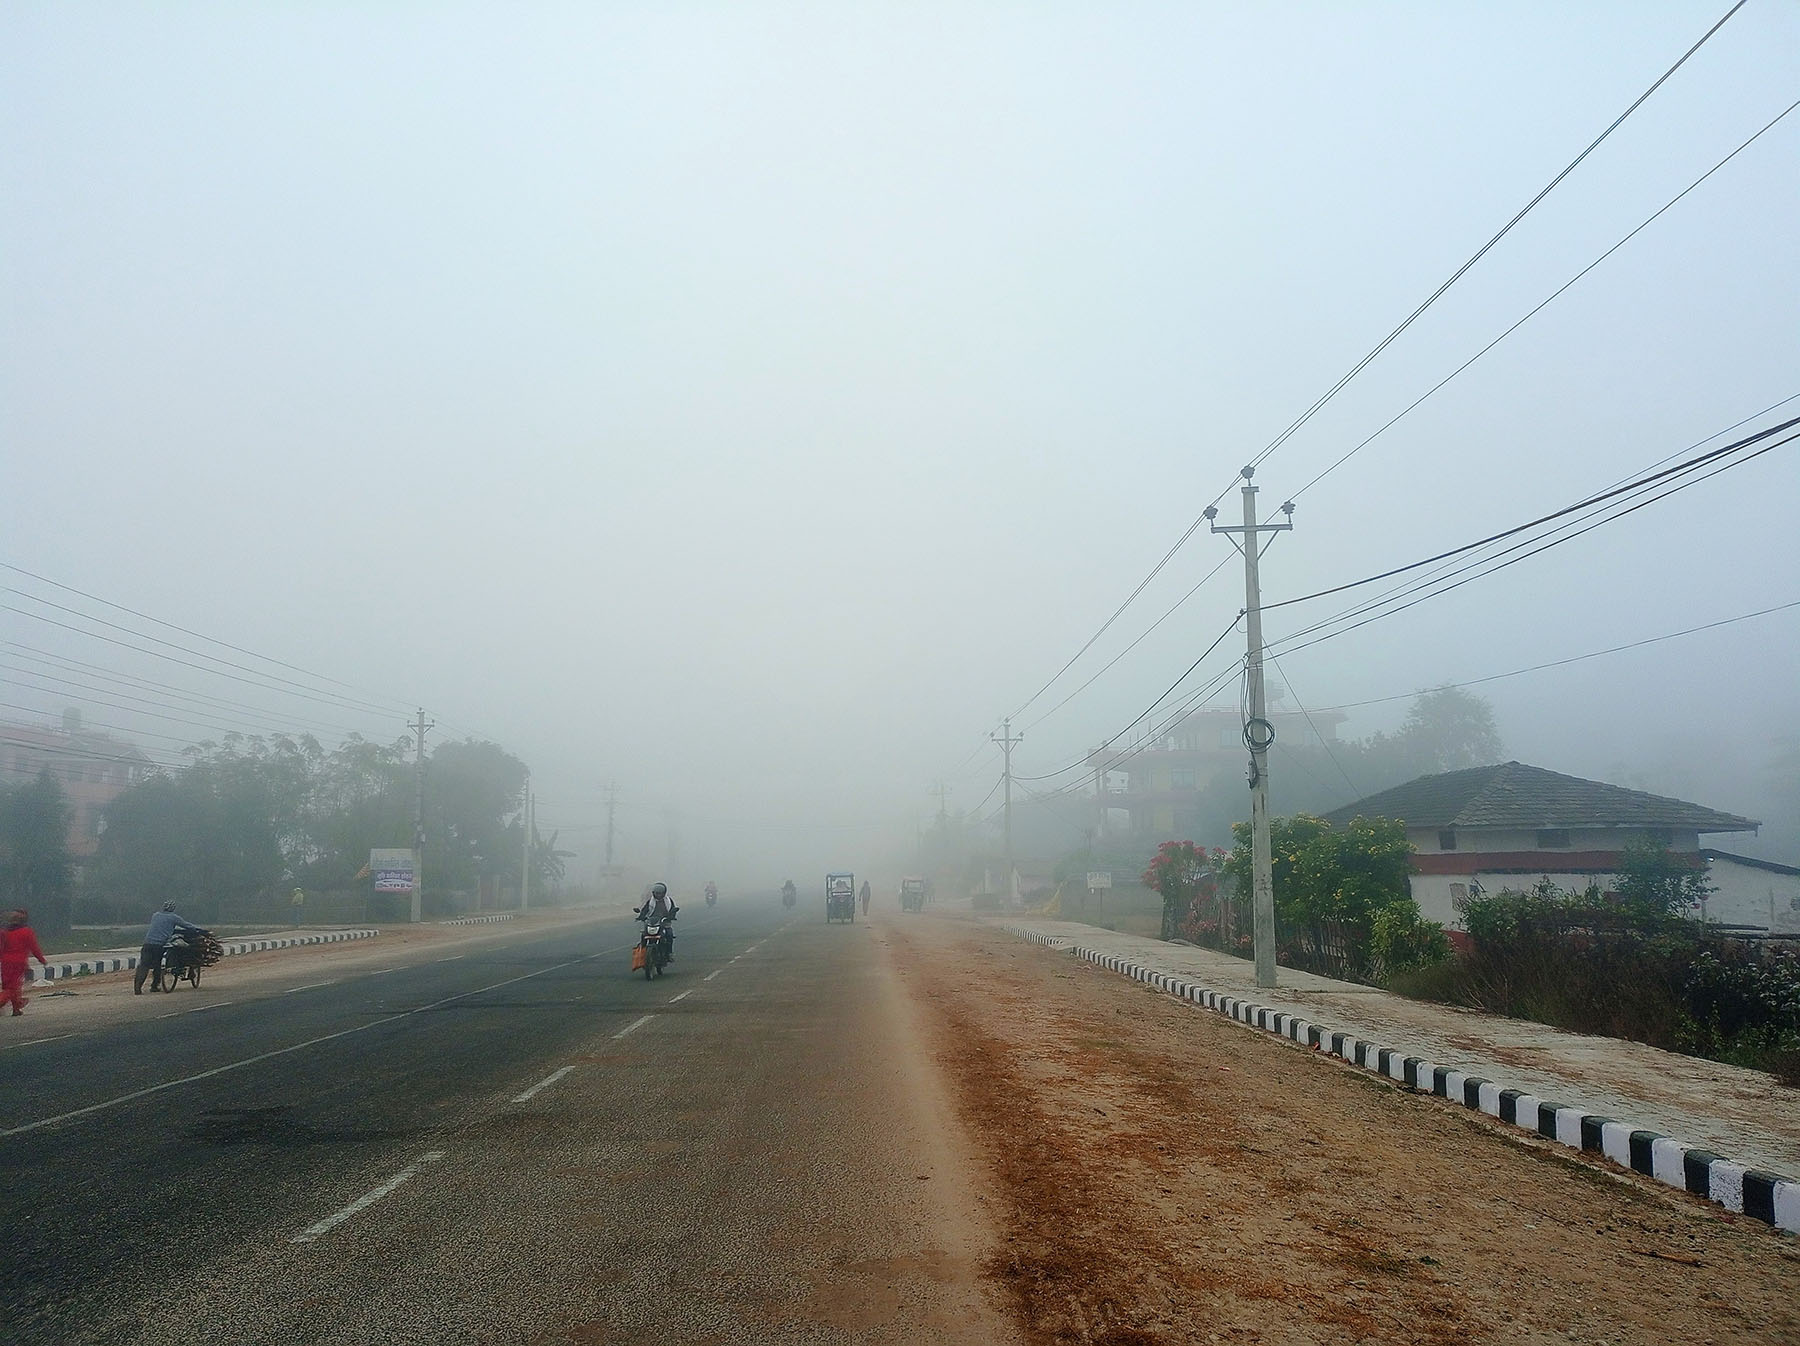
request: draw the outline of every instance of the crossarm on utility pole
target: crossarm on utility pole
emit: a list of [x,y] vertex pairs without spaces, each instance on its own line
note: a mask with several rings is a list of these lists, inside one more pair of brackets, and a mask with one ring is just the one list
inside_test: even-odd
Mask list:
[[1243,525],[1224,527],[1213,522],[1217,510],[1209,505],[1204,513],[1214,533],[1245,535],[1239,548],[1245,562],[1248,714],[1244,727],[1244,741],[1251,754],[1249,784],[1252,792],[1253,928],[1256,979],[1259,989],[1276,986],[1276,934],[1272,874],[1272,841],[1268,802],[1268,751],[1276,735],[1266,716],[1259,572],[1260,534],[1292,530],[1292,502],[1283,503],[1284,521],[1258,524],[1256,508],[1257,487],[1251,484],[1253,466],[1242,469]]

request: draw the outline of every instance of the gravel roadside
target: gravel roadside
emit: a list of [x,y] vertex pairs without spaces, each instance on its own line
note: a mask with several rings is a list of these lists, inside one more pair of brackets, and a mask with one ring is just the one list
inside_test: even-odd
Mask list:
[[1787,1342],[1800,1339],[1800,1252],[1793,1239],[1631,1176],[1604,1173],[1469,1114],[1211,1017],[1108,972],[960,920],[888,917],[879,930],[927,1024],[958,1111],[989,1171],[1005,1248],[987,1267],[1031,1341],[1140,1345],[1195,1342]]

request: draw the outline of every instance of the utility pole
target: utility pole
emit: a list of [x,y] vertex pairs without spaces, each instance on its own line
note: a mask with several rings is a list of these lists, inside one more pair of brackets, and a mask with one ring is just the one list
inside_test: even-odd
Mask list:
[[422,920],[423,867],[425,845],[425,735],[436,723],[426,721],[424,711],[420,707],[416,721],[409,726],[416,736],[416,801],[414,851],[414,883],[411,896],[410,921],[416,924]]
[[524,834],[523,851],[523,862],[521,882],[521,913],[528,910],[529,902],[533,832],[533,807],[529,779],[527,775],[522,804],[522,829]]
[[990,738],[1002,745],[1004,757],[1004,829],[1007,871],[1007,905],[1009,909],[1016,905],[1017,893],[1012,823],[1012,777],[1010,764],[1012,748],[1023,739],[1023,735],[1013,736],[1010,730],[1010,716],[1003,721],[1003,735],[998,737],[990,734]]
[[929,792],[938,799],[937,821],[940,832],[947,831],[947,799],[951,792],[951,788],[946,785],[942,779],[936,781]]
[[605,862],[609,869],[614,865],[615,814],[617,802],[617,789],[616,782],[608,785],[607,808],[607,825],[605,849]]
[[1283,522],[1258,524],[1256,510],[1257,487],[1251,484],[1254,467],[1242,468],[1243,525],[1222,527],[1213,522],[1217,511],[1210,505],[1204,512],[1213,533],[1242,533],[1242,543],[1233,538],[1245,561],[1248,713],[1243,730],[1244,741],[1251,754],[1249,782],[1252,793],[1253,862],[1253,937],[1257,986],[1266,989],[1276,986],[1276,937],[1272,874],[1272,847],[1268,800],[1268,751],[1275,741],[1275,728],[1266,717],[1259,572],[1260,534],[1292,530],[1293,502],[1282,504]]

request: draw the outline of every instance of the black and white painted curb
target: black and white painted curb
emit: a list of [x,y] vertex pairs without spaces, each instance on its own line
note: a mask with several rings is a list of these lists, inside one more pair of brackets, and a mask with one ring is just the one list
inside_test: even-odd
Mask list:
[[1597,1154],[1657,1180],[1791,1232],[1800,1232],[1800,1182],[1733,1162],[1707,1150],[1633,1124],[1567,1107],[1469,1072],[1442,1065],[1299,1017],[1209,989],[1190,979],[1155,970],[1117,955],[1089,948],[1067,938],[1009,925],[1000,928],[1061,952],[1067,952],[1242,1023],[1320,1050],[1413,1088],[1445,1098],[1575,1149]]
[[[225,957],[305,945],[313,945],[372,938],[380,934],[376,928],[318,932],[300,935],[221,941]],[[139,956],[133,954],[128,956],[56,961],[42,967],[31,967],[30,972],[33,983],[64,980],[79,975],[135,970]]]
[[515,919],[518,913],[500,913],[443,920],[435,923],[444,926],[462,926],[495,923]]

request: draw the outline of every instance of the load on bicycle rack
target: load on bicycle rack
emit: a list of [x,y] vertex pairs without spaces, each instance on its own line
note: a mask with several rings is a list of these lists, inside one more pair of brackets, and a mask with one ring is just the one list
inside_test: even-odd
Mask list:
[[853,924],[855,917],[855,878],[853,873],[845,872],[827,873],[825,880],[826,916],[828,923],[841,920]]
[[179,934],[164,946],[161,961],[152,981],[152,990],[173,992],[184,979],[197,989],[201,970],[217,963],[223,956],[223,944],[208,930],[196,936]]

